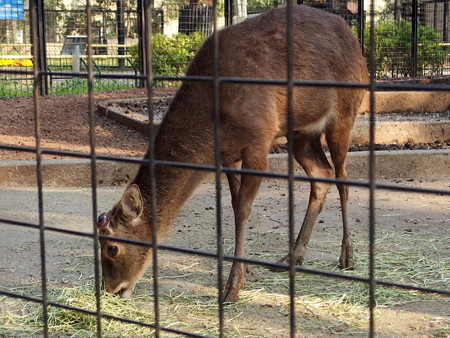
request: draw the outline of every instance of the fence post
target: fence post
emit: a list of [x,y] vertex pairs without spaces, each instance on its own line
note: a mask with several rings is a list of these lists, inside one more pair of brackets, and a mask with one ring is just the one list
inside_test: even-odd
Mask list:
[[[147,0],[140,0],[137,2],[138,22],[138,38],[139,36],[138,45],[138,51],[139,69],[140,75],[147,73],[146,54],[146,45],[148,40],[146,36],[145,25],[145,19],[146,21],[144,10],[145,6],[143,2]],[[148,85],[145,79],[140,79],[140,87],[145,87]]]
[[[121,56],[125,55],[125,48],[121,46],[126,44],[125,43],[125,33],[124,12],[124,5],[123,0],[117,0],[116,3],[116,24],[118,36],[118,55],[122,55]],[[121,58],[118,59],[118,64],[120,68],[124,68],[125,60]]]
[[[43,75],[42,72],[45,72],[47,68],[46,50],[45,29],[44,0],[37,0],[35,1],[30,1],[30,13],[35,9],[37,16],[36,31],[33,29],[31,29],[31,34],[36,36],[37,39],[33,39],[32,41],[37,41],[37,49],[36,47],[37,52],[36,59],[37,57],[38,68],[40,79],[40,95],[48,95],[48,86],[47,75]],[[29,25],[32,25],[31,20]],[[34,5],[34,9],[32,8]]]
[[79,73],[80,71],[80,46],[77,44],[78,45],[74,45],[74,48],[72,56],[72,71],[75,73]]
[[226,26],[231,26],[233,23],[233,0],[225,0],[225,22]]
[[364,0],[358,0],[358,7],[357,20],[358,38],[360,42],[361,48],[364,55],[364,37],[365,25]]
[[416,78],[417,74],[417,66],[418,44],[418,0],[412,0],[412,32],[411,37],[412,41],[411,46],[411,76]]
[[[443,42],[447,43],[449,41],[448,36],[448,24],[447,24],[449,8],[449,0],[444,0],[444,4],[443,23]],[[447,52],[447,47],[446,50]]]

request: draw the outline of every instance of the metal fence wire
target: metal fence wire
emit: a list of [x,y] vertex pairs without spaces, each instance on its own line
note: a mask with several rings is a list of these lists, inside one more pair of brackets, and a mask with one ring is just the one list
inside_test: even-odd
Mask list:
[[[289,230],[291,247],[294,240],[294,183],[300,181],[317,181],[366,188],[369,196],[368,220],[369,256],[368,272],[364,278],[352,274],[308,268],[291,264],[289,271],[289,333],[291,337],[303,335],[301,329],[297,327],[298,309],[295,292],[303,287],[294,278],[299,274],[311,274],[365,285],[369,316],[368,336],[374,337],[377,333],[375,310],[377,301],[375,294],[378,287],[397,288],[446,296],[450,296],[450,290],[415,286],[409,283],[399,283],[387,281],[377,276],[375,244],[377,239],[375,195],[376,191],[400,191],[415,194],[450,196],[449,189],[424,189],[377,183],[375,168],[376,153],[374,143],[375,124],[374,101],[374,91],[396,89],[395,85],[376,83],[375,41],[373,37],[375,28],[374,21],[375,13],[371,11],[366,22],[369,51],[370,82],[366,85],[334,82],[305,82],[294,79],[291,66],[286,69],[286,76],[280,75],[280,79],[233,78],[220,77],[218,68],[219,60],[218,48],[214,48],[214,72],[212,76],[200,77],[153,76],[152,67],[148,67],[146,74],[111,75],[97,73],[94,66],[95,42],[91,3],[87,0],[84,24],[87,28],[86,49],[86,72],[68,74],[87,80],[89,113],[90,153],[72,152],[63,152],[41,148],[41,90],[44,78],[52,73],[40,69],[39,38],[42,3],[38,0],[30,0],[32,31],[33,74],[33,87],[36,147],[31,148],[16,146],[0,145],[1,149],[15,151],[35,152],[39,208],[39,224],[0,218],[0,223],[16,227],[34,229],[39,233],[41,270],[41,287],[42,297],[29,296],[6,290],[0,290],[1,296],[42,305],[42,315],[39,319],[43,329],[36,333],[47,337],[56,334],[49,329],[49,308],[54,307],[83,313],[95,320],[97,331],[93,333],[100,337],[104,334],[102,319],[124,322],[146,327],[156,336],[173,335],[202,336],[195,332],[189,332],[189,327],[184,324],[185,329],[166,326],[161,314],[159,268],[160,251],[174,252],[205,257],[216,260],[217,288],[218,293],[217,302],[218,336],[227,336],[224,315],[226,307],[221,297],[224,285],[225,263],[237,260],[252,266],[274,267],[273,263],[262,259],[236,257],[224,253],[223,243],[222,194],[221,187],[224,173],[237,173],[284,180],[288,183],[289,213]],[[284,88],[292,102],[293,88],[297,86],[311,86],[357,88],[366,87],[370,93],[370,136],[369,167],[366,181],[326,179],[313,178],[296,174],[293,165],[292,148],[289,157],[289,169],[287,174],[239,169],[224,168],[221,164],[220,139],[221,122],[220,115],[220,87],[227,83],[239,83],[247,85],[277,85]],[[148,167],[151,190],[153,234],[156,234],[157,219],[155,197],[158,183],[155,179],[155,171],[158,166],[175,167],[185,170],[199,170],[213,172],[215,176],[217,249],[212,252],[159,244],[154,237],[152,242],[144,242],[115,237],[115,241],[153,248],[152,264],[153,296],[146,299],[154,306],[154,317],[144,321],[107,314],[101,307],[102,283],[99,250],[99,238],[109,238],[99,234],[97,227],[97,216],[100,212],[97,203],[97,165],[99,160],[137,163]],[[215,151],[215,165],[209,166],[156,160],[154,152],[150,150],[148,158],[141,160],[100,155],[96,154],[95,133],[94,81],[100,78],[127,78],[150,84],[165,81],[211,81],[214,87]],[[92,190],[92,232],[88,233],[46,226],[44,218],[44,201],[43,196],[42,157],[47,154],[90,159]],[[47,273],[48,249],[49,243],[46,237],[48,233],[67,234],[91,239],[94,253],[95,289],[95,310],[92,311],[50,300]],[[198,25],[207,30],[211,28],[216,46],[218,42],[218,5],[215,0],[206,11],[212,18],[211,27],[204,28],[204,22],[184,22],[183,27]],[[144,14],[142,29],[145,37],[149,38],[155,28],[150,18],[154,18],[151,1],[142,1],[140,5]],[[153,127],[152,110],[153,89],[149,85],[148,90],[150,149],[154,149],[155,132]],[[413,85],[401,88],[425,91],[448,91],[447,86]],[[152,51],[149,43],[144,43],[146,65],[152,65]],[[288,57],[293,58],[291,43],[286,45]],[[287,42],[291,41],[293,33],[287,26]],[[286,2],[286,11],[291,14],[292,2]],[[442,3],[433,3],[436,7]],[[375,6],[372,1],[370,8]]]

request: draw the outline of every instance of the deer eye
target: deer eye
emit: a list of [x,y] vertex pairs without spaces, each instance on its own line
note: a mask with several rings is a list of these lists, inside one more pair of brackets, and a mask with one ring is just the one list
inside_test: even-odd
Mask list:
[[107,249],[108,255],[111,257],[113,257],[117,255],[118,250],[117,246],[108,246]]

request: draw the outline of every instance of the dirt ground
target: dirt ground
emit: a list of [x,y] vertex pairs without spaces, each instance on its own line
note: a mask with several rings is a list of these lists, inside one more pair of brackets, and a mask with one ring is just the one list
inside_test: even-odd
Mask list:
[[[90,152],[89,139],[89,112],[87,94],[76,94],[74,95],[50,96],[44,97],[40,100],[42,147],[55,150],[85,152]],[[34,104],[32,97],[21,97],[19,98],[6,98],[0,99],[0,145],[6,145],[30,147],[35,147]],[[95,114],[96,126],[95,130],[96,140],[96,150],[98,154],[141,157],[145,152],[148,143],[143,135],[131,129],[118,124],[105,117]],[[94,105],[96,110],[96,102],[103,100],[126,98],[144,98],[147,94],[146,89],[133,89],[94,94]],[[13,151],[0,149],[0,160],[35,160],[35,155],[29,152]],[[174,89],[155,89],[155,95],[163,96],[173,94]],[[43,159],[52,159],[47,156]]]
[[[376,194],[376,222],[377,278],[394,282],[450,290],[450,200],[447,196],[380,190]],[[296,284],[297,308],[297,327],[300,337],[347,336],[367,336],[367,289],[358,284],[320,278],[310,279],[302,275]],[[204,335],[216,335],[208,326],[218,318],[213,316],[193,314],[189,308],[192,298],[201,303],[205,298],[215,300],[217,274],[215,261],[199,256],[188,256],[163,249],[160,254],[160,292],[166,301],[162,305],[177,312],[177,325],[189,332],[188,323]],[[289,283],[287,275],[273,273],[262,267],[251,266],[242,302],[226,311],[226,328],[229,336],[252,336],[283,337],[288,335],[289,309],[286,304]],[[380,288],[377,298],[376,323],[379,337],[448,337],[450,333],[450,303],[448,297],[422,294],[412,291]],[[39,235],[36,230],[0,223],[0,289],[40,297],[41,268]],[[285,181],[265,180],[255,204],[249,228],[248,253],[254,259],[274,261],[287,253],[287,190]],[[42,147],[51,149],[89,152],[89,139],[87,94],[45,97],[41,101]],[[93,279],[92,240],[46,231],[47,266],[50,291],[82,284]],[[176,221],[169,237],[163,244],[204,251],[215,252],[215,186],[208,182],[202,185]],[[90,189],[60,188],[46,188],[44,192],[44,219],[47,226],[92,233],[92,197]],[[341,232],[338,195],[334,187],[328,196],[327,205],[316,226],[305,262],[306,267],[336,272]],[[0,145],[35,147],[32,98],[0,99]],[[146,136],[96,115],[97,153],[125,156],[142,156],[147,146]],[[367,277],[368,211],[368,191],[363,188],[351,187],[349,212],[357,259],[357,269],[349,274]],[[35,187],[0,189],[0,218],[21,222],[38,223],[38,201]],[[380,181],[397,186],[439,189],[450,189],[450,178],[430,180],[417,178],[412,180],[400,179]],[[233,221],[228,192],[224,185],[224,246],[227,254],[231,254],[233,247]],[[296,226],[298,231],[307,203],[309,188],[306,182],[295,186]],[[108,210],[119,197],[124,188],[101,188],[98,192],[99,210]],[[145,90],[125,90],[94,95],[96,100],[145,97]],[[34,160],[34,153],[0,149],[0,160]],[[151,303],[151,274],[150,270],[135,290],[138,295],[147,295]],[[0,311],[16,311],[17,304],[10,305],[9,298],[0,298]],[[0,320],[0,329],[8,328],[9,322]],[[353,316],[354,305],[364,313]],[[353,307],[336,308],[343,302]],[[230,267],[225,264],[225,275]]]

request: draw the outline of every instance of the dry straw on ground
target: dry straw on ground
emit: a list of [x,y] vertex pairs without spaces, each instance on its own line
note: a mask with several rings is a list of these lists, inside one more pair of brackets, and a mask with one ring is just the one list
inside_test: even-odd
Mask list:
[[[337,334],[363,336],[367,333],[368,313],[368,288],[366,284],[302,273],[296,276],[297,293],[296,302],[298,331],[302,332],[329,335]],[[281,336],[288,334],[288,329],[275,324],[276,319],[285,321],[289,318],[288,273],[268,273],[266,269],[258,266],[250,266],[249,282],[239,302],[225,306],[225,334],[230,337]],[[160,293],[160,310],[161,326],[201,335],[218,336],[218,326],[215,269],[207,269],[213,262],[204,265],[205,269],[196,269],[198,264],[191,261],[175,275],[161,275],[161,283],[179,282],[203,284],[202,292],[185,291],[175,288]],[[383,280],[410,284],[418,286],[448,289],[450,285],[449,257],[442,257],[424,253],[411,254],[407,233],[400,235],[388,232],[381,235],[376,244],[390,249],[377,256],[377,277]],[[42,328],[42,309],[39,305],[3,297],[2,302],[8,303],[7,309],[0,312],[0,335],[11,336],[25,336],[39,334]],[[132,299],[124,300],[105,293],[101,293],[101,312],[112,316],[150,323],[154,321],[153,290],[144,288],[153,285],[148,277],[142,282],[138,293]],[[82,337],[95,337],[97,328],[95,316],[53,306],[48,307],[50,335]],[[384,312],[409,303],[439,303],[450,307],[450,298],[395,288],[378,287],[376,291],[377,308],[376,317],[381,318]],[[58,288],[49,292],[49,301],[95,312],[96,308],[95,290],[92,278],[86,283],[76,286]],[[154,332],[151,328],[104,318],[101,323],[104,337],[152,336]],[[260,327],[248,322],[246,311],[252,307],[260,307],[262,316],[267,316],[266,309],[272,312],[268,320],[273,320],[275,325]],[[358,265],[355,271],[347,271],[346,274],[366,277],[368,269],[368,252],[360,249],[357,254]],[[450,328],[444,319],[435,317],[436,325],[433,336],[449,336]],[[308,268],[334,271],[338,267],[319,260],[306,262]],[[449,239],[431,239],[416,233],[420,241],[429,241],[431,247]],[[30,290],[24,287],[21,292],[26,295]],[[356,243],[358,248],[364,248],[365,243]],[[379,327],[380,333],[385,332],[385,328]],[[166,331],[163,336],[172,336]],[[268,260],[276,258],[267,256]]]

